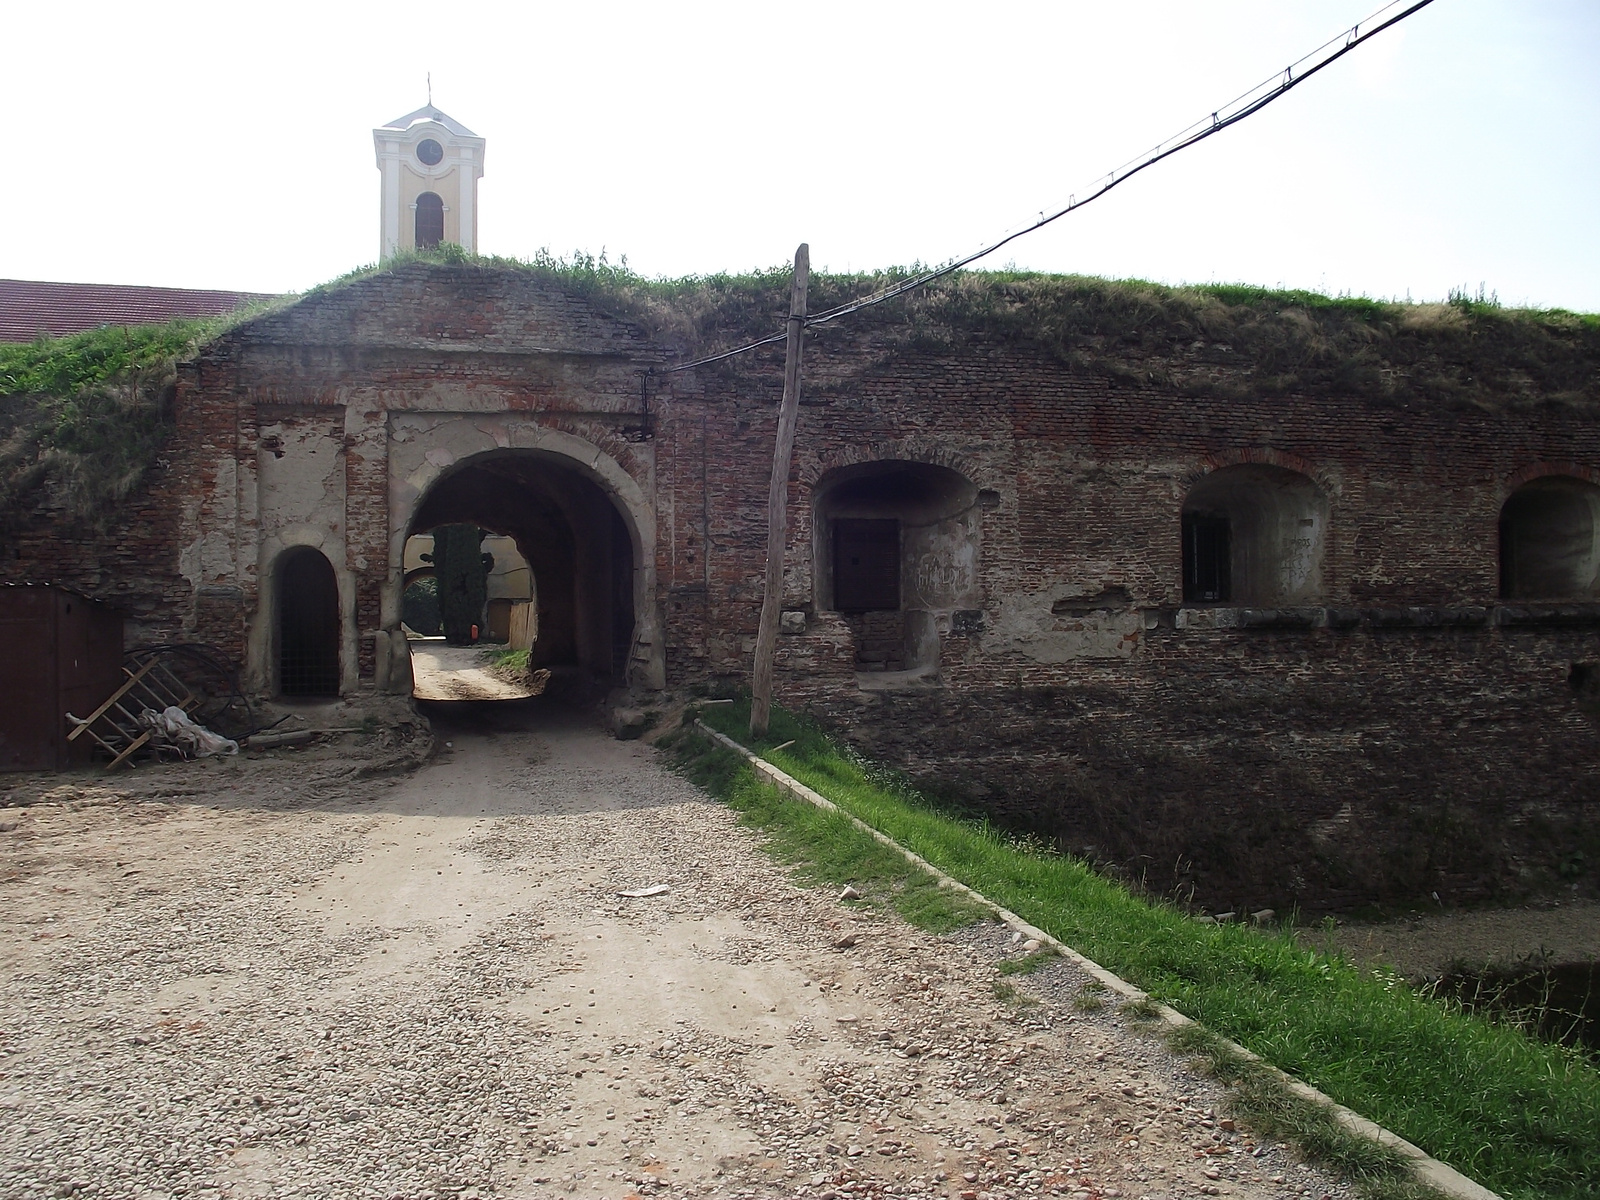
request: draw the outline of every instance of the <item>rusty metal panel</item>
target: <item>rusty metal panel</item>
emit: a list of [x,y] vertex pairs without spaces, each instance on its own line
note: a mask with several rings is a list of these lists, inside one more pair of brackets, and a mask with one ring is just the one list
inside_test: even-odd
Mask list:
[[0,587],[0,770],[54,770],[67,765],[69,753],[65,715],[69,710],[81,716],[93,711],[118,686],[121,677],[122,629],[121,615],[75,593],[54,587]]
[[59,714],[56,726],[59,747],[58,766],[64,766],[69,758],[84,759],[94,754],[90,739],[81,737],[75,742],[65,742],[67,712],[83,718],[91,713],[122,684],[123,630],[120,615],[97,603],[71,593],[58,593],[56,662]]
[[48,770],[57,767],[57,739],[53,726],[57,697],[55,659],[56,596],[52,588],[10,587],[0,590],[0,767],[9,770]]
[[0,770],[49,770],[57,767],[55,660],[52,614],[47,611],[37,616],[0,614],[0,738]]

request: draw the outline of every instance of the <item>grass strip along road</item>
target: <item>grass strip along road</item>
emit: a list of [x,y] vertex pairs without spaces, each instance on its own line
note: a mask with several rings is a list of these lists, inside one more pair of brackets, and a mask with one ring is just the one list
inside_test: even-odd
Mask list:
[[[1134,895],[1075,859],[940,810],[893,773],[857,759],[816,728],[775,708],[768,736],[751,746],[769,761],[944,871],[1191,1017],[1512,1200],[1575,1200],[1600,1194],[1600,1070],[1583,1052],[1542,1042],[1411,990],[1401,978],[1298,946],[1291,931],[1200,924],[1173,907]],[[699,735],[683,733],[675,745],[681,767],[764,829],[775,853],[821,879],[871,878],[888,886],[896,909],[923,928],[947,928],[973,918],[969,907],[837,816],[784,800],[757,784],[746,763]],[[1306,1149],[1370,1182],[1369,1195],[1399,1196],[1407,1191],[1381,1161],[1366,1161],[1350,1146],[1320,1145],[1321,1135],[1307,1128],[1296,1137]],[[748,704],[706,706],[701,719],[747,745]],[[1232,1070],[1248,1099],[1248,1070]],[[1252,1105],[1258,1122],[1271,1106]],[[1210,1054],[1226,1077],[1231,1068]]]

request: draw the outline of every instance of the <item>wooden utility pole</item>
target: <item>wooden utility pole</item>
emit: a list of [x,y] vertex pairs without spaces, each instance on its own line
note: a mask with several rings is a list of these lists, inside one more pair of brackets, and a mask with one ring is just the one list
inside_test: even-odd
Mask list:
[[796,252],[787,334],[784,388],[778,421],[768,507],[768,543],[764,591],[753,667],[750,735],[757,738],[767,733],[772,687],[774,654],[781,613],[784,562],[787,538],[787,491],[798,413],[802,338],[805,325],[809,271],[809,245],[801,243]]

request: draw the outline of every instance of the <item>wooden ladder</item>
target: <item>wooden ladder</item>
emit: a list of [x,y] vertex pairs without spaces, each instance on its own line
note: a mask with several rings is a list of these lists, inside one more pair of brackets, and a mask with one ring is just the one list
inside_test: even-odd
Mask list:
[[153,654],[142,661],[132,655],[122,667],[126,680],[93,714],[79,722],[67,735],[70,742],[85,734],[113,757],[106,770],[114,770],[151,739],[155,730],[141,726],[137,715],[146,709],[162,710],[174,705],[187,712],[196,699],[189,688]]

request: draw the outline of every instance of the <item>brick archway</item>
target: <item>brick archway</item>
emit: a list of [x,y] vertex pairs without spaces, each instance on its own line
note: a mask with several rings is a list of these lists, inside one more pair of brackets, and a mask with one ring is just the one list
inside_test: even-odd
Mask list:
[[[388,636],[391,656],[406,653],[399,626],[405,577],[403,567],[405,541],[434,488],[451,477],[502,460],[538,461],[595,489],[614,510],[628,548],[632,629],[618,655],[623,659],[617,681],[651,690],[665,687],[665,658],[655,580],[656,519],[653,504],[640,484],[612,455],[589,441],[514,415],[409,414],[391,430],[389,508],[390,565],[381,605],[382,627]],[[401,690],[409,684],[409,670],[379,671],[391,681],[391,690]]]

